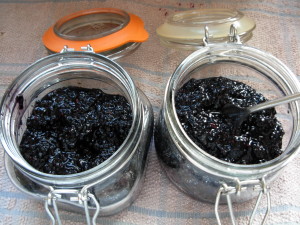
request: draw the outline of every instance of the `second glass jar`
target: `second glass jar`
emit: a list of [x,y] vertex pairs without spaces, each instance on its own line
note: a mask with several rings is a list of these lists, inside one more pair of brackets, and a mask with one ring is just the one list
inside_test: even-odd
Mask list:
[[300,114],[298,102],[294,102],[277,107],[277,118],[282,123],[285,134],[283,138],[282,155],[270,161],[259,164],[249,165],[243,165],[226,162],[212,156],[195,144],[183,129],[176,113],[175,102],[175,95],[182,86],[191,79],[203,79],[213,77],[223,77],[242,82],[252,87],[269,99],[277,98],[281,96],[292,94],[300,91],[300,86],[298,80],[286,66],[272,55],[254,48],[234,43],[209,45],[191,54],[179,65],[171,77],[167,85],[159,119],[156,125],[155,134],[155,146],[162,166],[169,178],[178,188],[197,200],[216,203],[216,210],[219,203],[230,202],[240,202],[248,200],[262,193],[267,193],[270,185],[279,172],[299,151],[299,120]]

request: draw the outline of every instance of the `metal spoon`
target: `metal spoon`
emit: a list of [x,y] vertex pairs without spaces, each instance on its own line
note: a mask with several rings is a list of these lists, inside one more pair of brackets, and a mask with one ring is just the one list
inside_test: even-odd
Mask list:
[[273,100],[268,101],[252,106],[245,108],[240,107],[233,104],[227,104],[222,108],[221,112],[233,120],[233,124],[235,128],[239,128],[240,126],[247,118],[251,113],[276,106],[282,104],[298,100],[300,100],[300,93],[296,93],[296,94],[286,96]]

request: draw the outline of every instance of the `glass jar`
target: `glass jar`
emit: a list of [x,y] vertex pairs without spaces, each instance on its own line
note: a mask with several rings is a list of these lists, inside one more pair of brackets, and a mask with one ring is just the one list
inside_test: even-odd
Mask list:
[[[41,200],[45,200],[45,207],[52,220],[60,222],[57,205],[62,205],[64,209],[79,211],[85,210],[88,224],[91,223],[89,215],[93,211],[93,224],[95,223],[97,215],[110,215],[118,212],[131,204],[137,196],[143,183],[148,148],[152,135],[153,113],[151,105],[147,98],[134,84],[127,72],[119,65],[106,57],[89,52],[64,52],[46,57],[33,64],[21,74],[17,78],[10,86],[3,98],[1,105],[1,141],[6,152],[5,163],[8,175],[17,188],[35,198]],[[87,88],[97,88],[108,94],[118,94],[126,97],[131,106],[133,118],[132,126],[125,141],[111,157],[99,165],[89,170],[75,174],[67,175],[54,175],[41,172],[32,167],[22,156],[18,147],[26,127],[26,121],[30,114],[36,101],[55,89],[68,86],[73,86]],[[54,214],[49,209],[53,207]]]
[[[177,187],[188,195],[198,200],[214,203],[217,222],[221,224],[218,209],[219,203],[228,203],[231,221],[235,224],[234,214],[232,208],[232,202],[244,202],[258,195],[257,202],[250,219],[250,224],[263,194],[267,195],[267,211],[263,222],[265,222],[270,209],[270,203],[269,186],[278,174],[299,151],[300,138],[299,133],[300,126],[299,121],[299,102],[293,102],[276,107],[277,119],[282,123],[285,133],[283,138],[282,155],[272,160],[259,164],[245,165],[229,163],[212,156],[195,144],[183,129],[177,115],[175,105],[175,95],[182,86],[191,79],[202,79],[212,77],[224,77],[244,83],[250,86],[270,100],[278,97],[300,92],[300,85],[296,77],[283,63],[273,56],[263,51],[240,44],[235,27],[232,26],[228,36],[228,43],[217,43],[211,44],[206,42],[209,36],[207,30],[203,41],[206,45],[190,55],[179,65],[169,80],[167,85],[159,119],[155,129],[155,145],[162,167],[170,179]],[[186,48],[186,43],[181,47]]]
[[[5,165],[9,177],[16,187],[25,193],[37,199],[45,202],[45,208],[53,223],[61,224],[58,209],[58,205],[65,209],[80,212],[85,212],[88,224],[95,224],[98,215],[113,215],[131,204],[137,196],[142,186],[147,159],[147,153],[152,135],[153,123],[153,111],[149,101],[142,91],[137,88],[127,72],[113,60],[127,55],[135,50],[143,42],[147,40],[148,34],[144,27],[143,21],[137,16],[118,9],[108,8],[97,8],[80,11],[64,17],[59,20],[44,33],[43,42],[46,48],[52,53],[58,53],[41,59],[33,64],[18,76],[6,91],[1,103],[1,109],[0,139],[5,150]],[[107,94],[124,96],[131,106],[133,122],[126,139],[113,155],[101,164],[83,172],[69,175],[54,175],[41,172],[32,167],[22,156],[19,150],[19,146],[23,135],[26,129],[26,122],[32,111],[36,102],[55,89],[69,86],[76,87],[100,89]],[[90,219],[90,213],[93,213],[93,220]]]

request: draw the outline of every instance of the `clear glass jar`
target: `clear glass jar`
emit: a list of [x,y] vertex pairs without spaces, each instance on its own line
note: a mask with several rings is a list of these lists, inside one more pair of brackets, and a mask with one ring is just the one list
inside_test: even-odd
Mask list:
[[[11,85],[4,96],[1,105],[1,141],[6,152],[5,161],[7,171],[10,178],[17,188],[35,198],[44,201],[47,212],[53,221],[60,221],[57,204],[62,205],[64,209],[79,211],[85,210],[88,224],[91,222],[89,216],[90,211],[94,213],[93,223],[98,215],[110,215],[118,212],[131,204],[137,196],[142,186],[146,164],[147,153],[152,134],[153,120],[152,108],[147,98],[134,84],[131,78],[123,68],[113,61],[103,56],[88,52],[66,52],[49,56],[38,61],[25,70]],[[109,94],[119,94],[125,96],[132,107],[133,123],[126,139],[117,151],[107,160],[94,168],[80,173],[68,175],[54,175],[41,172],[32,167],[22,156],[18,147],[26,127],[26,121],[32,110],[36,101],[55,89],[69,86],[74,86],[86,88],[98,88]],[[49,207],[54,207],[55,219]]]
[[283,140],[283,154],[272,160],[261,164],[243,165],[225,162],[212,156],[199,147],[191,140],[183,129],[176,114],[175,103],[176,91],[192,78],[199,79],[220,76],[239,81],[249,85],[269,99],[274,99],[282,96],[300,92],[300,85],[295,75],[281,62],[270,54],[248,46],[234,43],[208,45],[188,56],[177,68],[171,77],[167,85],[159,119],[156,125],[155,134],[155,146],[162,166],[171,181],[181,190],[190,196],[198,200],[215,203],[216,217],[220,225],[220,219],[218,213],[218,204],[227,201],[233,222],[234,218],[230,201],[242,202],[259,195],[258,204],[263,193],[268,195],[268,210],[270,206],[270,201],[268,189],[270,184],[282,169],[299,151],[300,138],[299,133],[300,126],[299,121],[300,117],[299,102],[294,102],[276,107],[278,121],[282,123],[285,133]]

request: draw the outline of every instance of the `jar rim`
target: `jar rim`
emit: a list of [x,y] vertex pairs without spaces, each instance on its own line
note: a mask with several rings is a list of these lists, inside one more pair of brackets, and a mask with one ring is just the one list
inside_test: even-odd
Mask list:
[[[103,176],[112,171],[113,168],[118,167],[129,160],[136,148],[132,145],[136,145],[136,141],[139,137],[141,114],[139,109],[141,103],[138,97],[137,90],[133,81],[126,71],[118,64],[110,59],[104,56],[89,52],[65,52],[51,55],[41,59],[31,65],[18,76],[11,84],[4,95],[1,102],[0,109],[1,110],[0,137],[1,142],[6,152],[18,167],[32,178],[44,183],[51,183],[59,185],[71,185],[77,182],[83,183],[95,179],[95,175],[98,178],[103,175]],[[71,61],[72,57],[77,59],[79,58],[90,59],[90,63],[95,67],[99,67],[102,62],[105,67],[109,67],[120,77],[116,78],[123,84],[131,99],[131,104],[133,119],[129,133],[123,143],[113,155],[105,161],[97,166],[83,172],[67,175],[56,175],[44,173],[35,169],[27,162],[22,158],[17,145],[11,134],[12,132],[9,126],[11,120],[11,116],[5,112],[9,103],[14,100],[26,85],[31,85],[39,80],[40,76],[32,75],[35,70],[39,74],[44,72],[42,66],[47,65],[52,61],[56,62],[57,65],[62,58],[70,60],[70,65],[74,67],[74,62]],[[46,68],[50,71],[52,68]]]
[[[193,53],[186,58],[181,63],[176,69],[169,80],[165,93],[164,104],[164,113],[166,113],[166,125],[171,133],[171,137],[177,140],[173,142],[177,145],[180,152],[192,162],[196,166],[206,171],[214,171],[216,175],[222,175],[232,178],[232,174],[242,177],[242,176],[253,175],[253,176],[260,175],[264,176],[268,172],[280,169],[293,158],[300,149],[299,146],[299,141],[295,140],[293,142],[295,146],[291,151],[293,153],[285,152],[275,159],[259,164],[244,165],[226,162],[215,157],[206,152],[194,143],[189,137],[180,124],[176,111],[175,102],[176,86],[178,85],[180,77],[181,78],[190,72],[195,64],[201,64],[202,57],[207,54],[212,58],[221,52],[230,55],[231,62],[236,63],[235,61],[239,58],[244,58],[244,63],[250,63],[251,58],[256,59],[260,66],[265,67],[275,72],[279,79],[286,79],[287,84],[291,93],[300,92],[300,87],[299,82],[296,77],[289,68],[280,61],[280,60],[268,53],[252,47],[233,43],[228,43],[224,44],[217,44],[209,45]],[[297,113],[299,116],[299,106],[297,102],[294,102]],[[214,62],[207,62],[210,63],[218,63],[218,59],[213,59]]]

